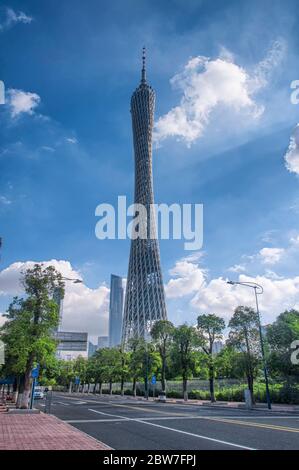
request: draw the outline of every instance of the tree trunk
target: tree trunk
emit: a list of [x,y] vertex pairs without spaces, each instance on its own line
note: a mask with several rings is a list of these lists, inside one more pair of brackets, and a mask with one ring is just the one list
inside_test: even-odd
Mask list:
[[31,376],[30,378],[32,367],[32,362],[29,358],[24,376],[24,387],[21,400],[20,407],[22,409],[28,409],[29,405],[29,401],[31,388]]
[[102,382],[99,382],[99,394],[102,395]]
[[111,396],[112,394],[112,382],[110,379],[109,386],[109,392]]
[[209,380],[210,394],[210,398],[212,403],[216,402],[214,388],[214,369],[213,365],[210,365],[209,368]]
[[253,380],[254,382],[252,375],[248,374],[247,377],[248,389],[249,387],[252,403],[253,404],[255,404],[254,394],[253,385]]
[[95,381],[93,392],[93,394],[96,394],[97,382]]
[[14,382],[13,386],[12,401],[14,403],[16,403],[18,398],[18,389],[19,381],[19,377],[17,377]]
[[136,397],[136,379],[134,376],[133,381],[133,385],[132,392],[134,397]]
[[247,330],[245,329],[244,333],[245,335],[246,346],[248,358],[248,373],[247,375],[248,387],[250,391],[252,402],[252,404],[255,404],[254,392],[253,387],[254,378],[253,377],[253,371],[251,357],[251,353],[250,344],[249,342]]
[[20,408],[22,396],[24,388],[24,375],[21,375],[20,379],[19,377],[18,388],[18,395],[16,403],[16,408]]
[[121,396],[125,395],[124,394],[124,379],[125,378],[121,377]]
[[162,392],[166,392],[166,383],[165,379],[166,371],[166,359],[164,355],[162,358],[162,363],[161,378]]
[[188,399],[187,384],[187,378],[185,377],[183,377],[183,391],[184,401],[187,401]]
[[148,378],[146,375],[144,378],[144,395],[147,400],[149,396],[149,387]]

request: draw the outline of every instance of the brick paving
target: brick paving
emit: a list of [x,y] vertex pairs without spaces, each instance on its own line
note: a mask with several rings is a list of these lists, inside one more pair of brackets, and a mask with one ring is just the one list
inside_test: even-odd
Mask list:
[[0,418],[0,450],[109,450],[109,447],[53,416],[42,413],[38,414],[17,414],[1,413]]

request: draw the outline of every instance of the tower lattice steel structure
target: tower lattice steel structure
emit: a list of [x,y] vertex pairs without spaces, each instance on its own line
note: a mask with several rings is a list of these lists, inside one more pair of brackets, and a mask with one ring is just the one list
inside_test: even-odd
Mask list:
[[135,204],[141,204],[147,209],[146,222],[147,237],[132,239],[131,244],[125,301],[125,305],[122,330],[122,341],[125,345],[131,337],[141,337],[148,338],[151,327],[155,321],[167,318],[164,289],[161,270],[159,248],[156,232],[154,213],[150,210],[154,203],[152,169],[152,134],[154,119],[155,93],[151,86],[146,82],[145,55],[145,49],[143,49],[141,82],[133,94],[131,100],[131,108],[134,148],[135,160]]

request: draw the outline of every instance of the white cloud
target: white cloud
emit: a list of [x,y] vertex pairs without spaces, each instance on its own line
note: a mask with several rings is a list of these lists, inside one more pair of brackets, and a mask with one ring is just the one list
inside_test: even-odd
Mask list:
[[246,270],[245,266],[240,264],[235,264],[235,265],[228,268],[227,271],[236,273],[243,272]]
[[169,271],[169,275],[174,276],[174,279],[170,279],[165,288],[166,296],[169,298],[177,298],[185,296],[194,293],[203,284],[204,280],[204,275],[205,271],[199,267],[199,265],[193,262],[187,258],[177,261],[174,268]]
[[280,40],[275,42],[263,61],[258,64],[252,73],[234,62],[234,56],[223,47],[219,58],[213,59],[202,56],[193,57],[188,61],[183,70],[170,80],[171,85],[182,93],[180,103],[158,119],[155,125],[154,138],[159,143],[171,135],[183,141],[188,145],[201,137],[211,118],[211,113],[219,106],[223,106],[228,110],[238,113],[244,112],[248,118],[255,120],[263,113],[263,108],[254,98],[254,94],[267,84],[270,72],[280,61],[284,53],[285,43]]
[[16,12],[11,8],[6,8],[4,12],[4,14],[0,15],[4,18],[1,20],[0,18],[0,32],[2,32],[10,28],[19,23],[28,24],[30,24],[33,20],[34,19],[30,16],[21,11]]
[[299,174],[299,123],[298,123],[295,128],[291,136],[289,146],[284,158],[285,160],[286,167],[289,171],[294,173]]
[[279,262],[284,254],[286,249],[282,248],[273,248],[265,247],[259,251],[259,254],[261,258],[263,264],[266,264],[273,265]]
[[8,92],[9,100],[9,104],[11,115],[14,119],[23,113],[33,115],[35,109],[40,103],[40,97],[38,94],[15,89],[9,89]]
[[[191,305],[199,311],[215,313],[229,319],[232,314],[234,309],[239,305],[245,305],[254,306],[254,294],[252,290],[246,287],[240,286],[232,286],[227,284],[225,279],[221,278],[217,278],[207,282],[194,298],[191,301]],[[273,279],[267,277],[263,275],[252,277],[241,275],[238,277],[240,282],[248,281],[255,282],[263,286],[264,292],[259,298],[260,307],[264,321],[274,321],[277,315],[286,309],[295,308],[299,308],[299,275],[293,278]]]
[[[81,331],[88,332],[94,339],[99,335],[107,334],[108,320],[109,296],[109,290],[103,283],[96,288],[92,289],[88,287],[83,283],[77,284],[70,282],[66,282],[66,288],[65,297],[63,301],[63,320],[62,329],[70,331]],[[19,280],[22,271],[33,266],[35,264],[32,260],[25,262],[17,262],[12,264],[0,272],[0,295],[6,295],[13,296],[22,294],[23,290]],[[76,279],[82,279],[80,273],[74,269],[68,261],[62,260],[52,260],[42,263],[46,266],[52,265],[67,278]]]
[[[197,264],[183,260],[179,260],[170,272],[174,279],[170,279],[165,288],[168,299],[181,299],[185,297],[188,304],[188,309],[192,309],[199,313],[214,313],[223,317],[228,320],[232,315],[235,308],[239,305],[246,305],[255,307],[255,299],[253,290],[249,288],[238,285],[234,286],[227,284],[227,279],[220,277],[212,279],[208,279],[208,272]],[[248,281],[255,282],[263,286],[265,292],[259,298],[260,307],[263,319],[266,322],[274,321],[277,315],[286,309],[296,308],[299,309],[299,275],[292,278],[281,277],[271,271],[267,270],[264,274],[256,276],[248,276],[244,274],[240,274],[237,279],[241,282]],[[184,321],[184,317],[180,321]]]
[[72,137],[68,137],[67,139],[66,137],[66,141],[71,144],[76,144],[78,143],[77,139]]

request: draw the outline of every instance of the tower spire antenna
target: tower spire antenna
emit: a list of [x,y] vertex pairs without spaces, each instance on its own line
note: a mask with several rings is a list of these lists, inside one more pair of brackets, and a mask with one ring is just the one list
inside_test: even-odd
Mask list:
[[141,79],[141,83],[146,83],[146,69],[145,65],[146,61],[146,49],[147,48],[143,47],[142,52],[142,70]]

